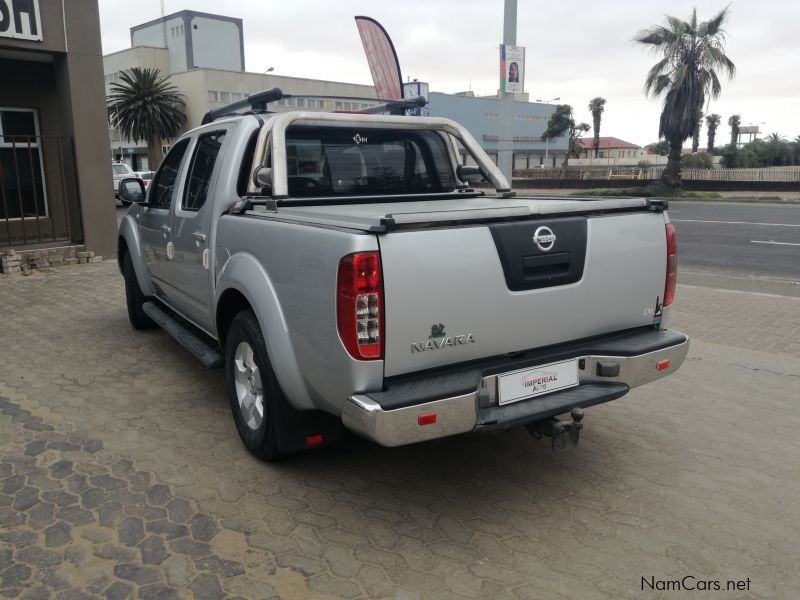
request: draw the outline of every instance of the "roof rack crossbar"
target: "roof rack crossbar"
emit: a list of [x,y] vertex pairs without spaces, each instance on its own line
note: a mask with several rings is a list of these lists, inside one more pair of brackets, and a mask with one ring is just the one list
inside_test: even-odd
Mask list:
[[210,111],[205,114],[200,124],[204,125],[224,116],[229,116],[233,113],[244,108],[249,108],[254,112],[264,112],[268,103],[280,100],[283,96],[282,90],[277,87],[253,94],[242,100],[228,104],[224,106]]
[[388,112],[393,115],[403,115],[407,109],[411,109],[419,107],[424,107],[429,101],[423,96],[418,96],[396,100],[389,100],[384,103],[363,109],[360,112],[371,114],[378,114]]

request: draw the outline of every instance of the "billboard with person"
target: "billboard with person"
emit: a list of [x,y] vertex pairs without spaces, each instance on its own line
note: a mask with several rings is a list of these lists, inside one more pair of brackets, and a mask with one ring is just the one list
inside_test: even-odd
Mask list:
[[522,93],[524,90],[524,72],[525,48],[520,46],[512,46],[500,44],[500,73],[501,77],[500,88],[501,92],[508,93]]

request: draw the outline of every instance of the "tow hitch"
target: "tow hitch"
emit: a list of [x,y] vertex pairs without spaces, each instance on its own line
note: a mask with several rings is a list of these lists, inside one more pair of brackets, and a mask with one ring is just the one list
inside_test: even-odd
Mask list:
[[567,420],[561,421],[556,418],[552,418],[536,422],[526,426],[529,433],[536,439],[542,439],[542,437],[547,437],[551,438],[552,451],[563,452],[572,449],[578,445],[582,421],[584,414],[581,408],[576,407],[571,410],[570,414],[571,420]]

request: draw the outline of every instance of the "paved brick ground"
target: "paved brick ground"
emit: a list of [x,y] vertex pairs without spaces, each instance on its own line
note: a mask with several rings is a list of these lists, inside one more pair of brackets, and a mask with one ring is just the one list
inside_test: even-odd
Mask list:
[[162,332],[133,332],[126,322],[121,281],[113,264],[67,267],[29,278],[1,280],[0,377],[0,596],[26,598],[140,597],[255,598],[678,598],[694,594],[642,591],[641,577],[750,580],[750,591],[713,594],[725,598],[796,598],[800,584],[800,413],[799,300],[681,286],[671,322],[694,336],[692,352],[680,374],[588,412],[580,448],[564,455],[553,454],[520,431],[488,437],[464,436],[406,448],[384,449],[359,440],[272,466],[255,461],[241,448],[230,417],[219,372],[207,372]]

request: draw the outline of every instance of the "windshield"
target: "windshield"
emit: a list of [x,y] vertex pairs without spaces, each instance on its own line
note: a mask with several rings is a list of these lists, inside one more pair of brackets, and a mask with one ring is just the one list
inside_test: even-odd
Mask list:
[[457,187],[443,140],[436,132],[371,129],[297,127],[287,130],[287,166],[289,195],[296,197],[433,193],[452,191]]

